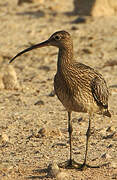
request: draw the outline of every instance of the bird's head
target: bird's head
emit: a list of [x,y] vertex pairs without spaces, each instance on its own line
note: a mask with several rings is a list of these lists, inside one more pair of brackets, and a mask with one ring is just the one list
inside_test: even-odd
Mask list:
[[34,49],[35,49],[47,46],[55,46],[59,48],[68,48],[72,46],[72,41],[71,37],[69,33],[65,31],[58,31],[56,32],[50,36],[51,37],[47,40],[38,44],[32,46],[20,52],[10,60],[10,63],[19,56],[25,53]]
[[59,48],[63,48],[67,46],[71,46],[69,45],[72,44],[72,40],[70,34],[68,32],[64,31],[58,31],[56,32],[50,36],[49,40],[48,38],[49,44],[51,46],[55,46]]

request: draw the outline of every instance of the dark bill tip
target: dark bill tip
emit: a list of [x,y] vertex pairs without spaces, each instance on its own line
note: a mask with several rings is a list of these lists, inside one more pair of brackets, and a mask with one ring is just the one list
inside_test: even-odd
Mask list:
[[49,40],[45,41],[41,43],[34,45],[20,52],[9,61],[9,63],[13,63],[11,62],[15,60],[13,59],[15,59],[19,56],[25,53],[34,49],[43,47],[48,46],[49,46],[49,41],[47,41]]

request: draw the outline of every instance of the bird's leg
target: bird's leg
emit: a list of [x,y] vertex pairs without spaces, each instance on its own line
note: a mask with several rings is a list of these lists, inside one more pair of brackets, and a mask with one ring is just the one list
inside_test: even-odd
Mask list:
[[86,134],[86,147],[85,156],[84,163],[82,164],[86,165],[87,158],[88,146],[89,140],[91,133],[91,115],[89,118],[89,123],[88,128]]
[[72,126],[71,113],[72,112],[68,112],[68,128],[69,138],[70,152],[70,157],[68,161],[66,162],[61,163],[60,162],[59,167],[64,168],[76,168],[80,165],[72,159],[72,134],[73,130]]
[[72,159],[72,134],[73,130],[72,126],[71,113],[72,112],[68,112],[68,128],[69,138],[70,152],[70,157],[68,161],[64,163],[60,163],[59,166],[59,167],[64,168],[77,168],[80,164],[76,162]]
[[89,123],[88,128],[86,134],[86,147],[85,156],[83,164],[79,167],[79,169],[83,169],[85,166],[90,167],[86,164],[87,158],[88,146],[89,140],[91,133],[91,116],[89,116]]
[[89,118],[89,123],[88,128],[86,134],[86,147],[85,156],[83,164],[79,165],[78,169],[82,170],[86,168],[84,167],[93,168],[99,168],[105,166],[106,166],[110,163],[106,163],[100,166],[100,165],[93,166],[86,164],[87,160],[88,147],[89,139],[91,135],[91,123],[92,115],[90,115]]
[[69,138],[70,150],[70,154],[69,165],[72,166],[72,130],[73,132],[72,125],[71,116],[71,112],[68,112],[68,128]]

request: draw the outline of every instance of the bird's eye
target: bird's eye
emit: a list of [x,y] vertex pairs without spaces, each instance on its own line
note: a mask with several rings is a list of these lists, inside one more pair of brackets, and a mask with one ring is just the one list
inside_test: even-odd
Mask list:
[[61,37],[57,35],[55,37],[56,40],[60,40]]

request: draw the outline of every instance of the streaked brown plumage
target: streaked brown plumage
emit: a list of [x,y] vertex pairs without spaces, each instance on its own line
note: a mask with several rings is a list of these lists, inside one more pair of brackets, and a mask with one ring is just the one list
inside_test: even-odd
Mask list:
[[83,168],[86,164],[88,147],[88,143],[90,135],[90,133],[91,119],[94,113],[101,113],[106,116],[111,117],[111,115],[109,111],[108,110],[108,102],[109,92],[105,81],[101,74],[100,74],[92,68],[81,63],[79,63],[74,60],[73,53],[73,43],[71,37],[69,33],[65,31],[58,31],[53,34],[48,40],[41,43],[33,46],[24,50],[16,55],[10,62],[11,62],[17,57],[24,53],[33,49],[42,47],[47,46],[55,46],[59,48],[57,67],[57,72],[54,79],[54,86],[55,92],[58,98],[66,109],[68,113],[68,128],[70,143],[70,156],[69,165],[72,165],[72,128],[71,115],[72,111],[80,112],[84,112],[89,114],[89,124],[88,129],[86,135],[87,139],[86,140],[86,150],[84,162],[80,168]]

